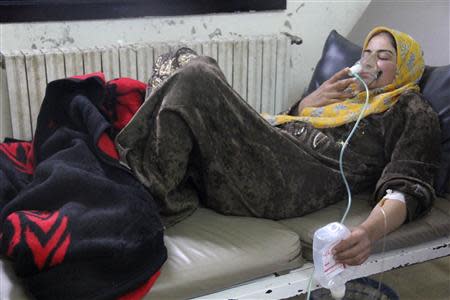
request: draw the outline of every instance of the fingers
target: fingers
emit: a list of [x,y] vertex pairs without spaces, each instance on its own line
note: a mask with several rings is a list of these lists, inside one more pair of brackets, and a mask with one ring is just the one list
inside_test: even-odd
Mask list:
[[349,89],[349,86],[355,83],[357,79],[353,78],[346,78],[348,79],[344,79],[331,83],[327,82],[328,86],[326,88],[326,93],[328,98],[343,99],[353,98],[355,95],[353,89]]
[[333,249],[335,253],[340,253],[352,247],[355,242],[354,243],[354,238],[353,240],[351,235],[350,237],[346,239],[339,242]]
[[354,90],[345,90],[341,91],[335,91],[324,93],[325,98],[333,101],[326,102],[328,103],[326,104],[332,104],[330,103],[338,102],[342,100],[351,98],[355,97],[356,94],[352,91]]
[[356,82],[357,79],[353,78],[349,78],[341,80],[340,80],[333,83],[333,88],[336,90],[342,91],[349,87],[349,85],[350,85]]
[[331,83],[334,83],[343,78],[348,77],[349,68],[347,67],[343,69],[334,74],[328,81]]
[[340,92],[330,93],[329,96],[332,99],[334,99],[334,101],[329,103],[339,102],[342,100],[351,98],[355,97],[355,94],[352,92],[354,91],[344,91]]
[[342,264],[354,266],[355,265],[359,265],[365,262],[370,255],[370,251],[366,250],[364,250],[353,256],[351,258],[335,260],[339,263],[343,263]]
[[355,78],[348,78],[340,80],[335,80],[344,74],[346,69],[343,69],[337,73],[329,80],[324,82],[319,88],[309,95],[303,99],[302,103],[304,107],[320,107],[335,103],[345,99],[353,98],[355,95],[352,89],[348,89],[349,85],[355,82]]
[[336,251],[335,257],[338,261],[342,261],[351,260],[356,257],[360,255],[362,253],[366,253],[368,249],[369,251],[370,249],[370,244],[364,240],[355,240],[345,249],[341,251]]
[[366,232],[359,229],[355,229],[348,238],[342,241],[334,247],[334,255],[337,262],[349,265],[358,265],[362,263],[369,257],[371,249],[371,243]]

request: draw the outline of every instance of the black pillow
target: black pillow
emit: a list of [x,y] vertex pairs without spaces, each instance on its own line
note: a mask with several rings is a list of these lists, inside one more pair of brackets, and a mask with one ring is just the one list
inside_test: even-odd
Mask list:
[[435,187],[437,194],[442,196],[445,192],[449,192],[450,170],[450,65],[437,67],[431,67],[427,66],[419,84],[422,93],[426,99],[437,113],[438,113],[439,117],[442,135],[442,150],[441,165]]
[[332,30],[325,43],[320,60],[317,64],[308,88],[304,94],[306,96],[315,90],[325,81],[337,72],[345,67],[351,67],[360,57],[363,48],[351,42],[334,30]]
[[[435,184],[435,190],[438,195],[444,195],[445,192],[449,192],[450,170],[450,65],[435,67],[426,66],[425,71],[419,83],[421,91],[425,98],[437,112],[439,116],[442,133],[442,160],[440,169]],[[312,78],[308,87],[304,94],[306,96],[319,87],[322,83],[344,67],[351,66],[360,58],[362,48],[345,38],[334,30],[332,30],[325,43],[321,57],[314,71]]]

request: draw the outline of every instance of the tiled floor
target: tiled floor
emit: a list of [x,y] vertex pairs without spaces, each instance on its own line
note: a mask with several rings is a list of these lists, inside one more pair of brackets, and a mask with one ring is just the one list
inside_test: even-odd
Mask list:
[[[418,264],[372,276],[373,279],[381,281],[395,290],[400,297],[400,300],[450,300],[450,257],[443,257],[445,258],[438,259],[424,263]],[[303,295],[297,297],[291,298],[288,300],[303,300],[307,298]]]

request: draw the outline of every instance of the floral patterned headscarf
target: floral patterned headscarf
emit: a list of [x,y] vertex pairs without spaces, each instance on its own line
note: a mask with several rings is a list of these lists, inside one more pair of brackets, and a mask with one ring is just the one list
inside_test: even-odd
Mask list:
[[[400,95],[408,91],[419,91],[418,83],[423,73],[425,67],[421,48],[419,44],[407,34],[385,27],[375,27],[367,36],[364,43],[364,50],[372,37],[382,32],[388,32],[394,37],[397,47],[397,62],[395,78],[392,83],[381,88],[377,88],[370,91],[369,98],[369,104],[363,115],[365,117],[372,114],[380,113],[385,111],[396,103]],[[271,124],[277,125],[293,121],[302,121],[310,123],[316,128],[336,127],[348,123],[356,121],[365,102],[366,98],[366,94],[364,90],[352,98],[321,107],[307,107],[302,110],[299,116],[278,115],[274,116],[267,115],[263,115]]]

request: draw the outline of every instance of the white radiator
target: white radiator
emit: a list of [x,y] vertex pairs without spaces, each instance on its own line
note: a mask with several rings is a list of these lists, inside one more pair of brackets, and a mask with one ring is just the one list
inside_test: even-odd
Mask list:
[[37,116],[43,99],[47,83],[56,79],[99,71],[104,73],[107,80],[119,77],[129,77],[147,82],[151,74],[153,63],[159,55],[182,45],[190,47],[200,54],[210,56],[217,60],[228,81],[239,94],[253,107],[260,112],[276,113],[288,106],[288,91],[291,50],[290,39],[284,36],[267,36],[255,38],[171,44],[170,43],[138,44],[83,49],[75,48],[65,48],[19,51],[2,51],[0,56],[2,69],[0,81],[1,87],[0,95],[1,123],[0,137],[9,136],[20,139],[31,139],[35,128]]

